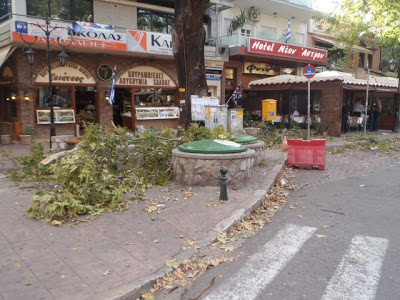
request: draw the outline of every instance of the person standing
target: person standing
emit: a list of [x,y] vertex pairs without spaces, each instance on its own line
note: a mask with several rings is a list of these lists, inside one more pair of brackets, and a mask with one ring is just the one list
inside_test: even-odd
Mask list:
[[381,110],[382,106],[381,101],[382,100],[378,99],[377,100],[374,104],[372,109],[373,115],[372,131],[378,131],[379,129],[379,122]]
[[344,102],[342,108],[342,133],[346,133],[348,130],[348,118],[350,111],[350,107],[349,102],[348,100]]
[[363,110],[363,105],[361,104],[361,100],[359,97],[355,103],[354,102],[353,109],[353,116],[356,116],[361,117],[361,114]]

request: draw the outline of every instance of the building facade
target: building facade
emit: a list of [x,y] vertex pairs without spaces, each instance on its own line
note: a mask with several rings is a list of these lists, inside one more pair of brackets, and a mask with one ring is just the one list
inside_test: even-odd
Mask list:
[[[106,127],[116,125],[125,126],[135,131],[139,127],[176,127],[180,111],[179,107],[180,103],[176,68],[173,55],[171,31],[174,17],[173,1],[150,1],[146,0],[130,1],[71,0],[67,1],[13,0],[8,2],[7,10],[3,12],[0,25],[0,57],[1,61],[0,78],[0,133],[4,134],[13,132],[16,140],[22,128],[35,126],[37,138],[49,136],[50,110],[50,97],[46,36],[39,26],[45,28],[46,24],[43,18],[47,15],[49,2],[51,19],[50,23],[51,77],[53,88],[54,115],[57,135],[72,134],[78,135],[86,123],[96,122]],[[204,17],[204,27],[207,33],[207,42],[205,48],[206,70],[210,96],[221,97],[222,89],[221,80],[224,63],[228,56],[218,52],[213,32],[217,21],[215,13],[233,5],[230,1],[212,1]],[[115,101],[112,105],[108,103],[111,81],[115,69]],[[70,57],[64,67],[57,59],[64,46]],[[25,53],[30,45],[36,53],[33,65],[29,64]],[[78,31],[74,26],[77,21],[81,22]]]

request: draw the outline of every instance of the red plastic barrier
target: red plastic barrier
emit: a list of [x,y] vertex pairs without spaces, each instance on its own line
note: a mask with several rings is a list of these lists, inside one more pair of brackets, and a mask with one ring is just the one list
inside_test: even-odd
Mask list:
[[287,167],[296,167],[304,169],[314,169],[325,170],[325,139],[313,140],[288,139],[288,152]]

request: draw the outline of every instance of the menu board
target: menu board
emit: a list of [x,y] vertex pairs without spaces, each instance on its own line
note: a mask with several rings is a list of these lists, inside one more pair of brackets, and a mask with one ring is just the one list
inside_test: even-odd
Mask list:
[[[60,110],[54,110],[54,123],[59,124],[75,123],[75,114],[74,110],[70,109],[64,109]],[[50,110],[37,110],[37,123],[40,124],[50,124]]]
[[179,108],[177,107],[146,107],[142,108],[136,108],[136,120],[157,119],[178,119],[179,117]]
[[219,102],[220,102],[218,98],[210,97],[200,97],[192,94],[191,99],[191,105],[192,121],[205,121],[205,106],[216,106],[220,104]]

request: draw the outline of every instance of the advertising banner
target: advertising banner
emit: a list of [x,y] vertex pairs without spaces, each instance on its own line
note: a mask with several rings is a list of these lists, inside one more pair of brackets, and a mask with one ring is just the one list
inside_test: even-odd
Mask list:
[[172,37],[170,34],[165,34],[152,32],[148,32],[136,30],[128,30],[127,39],[127,48],[128,52],[136,52],[154,54],[162,55],[173,56]]
[[[72,28],[65,29],[61,28],[55,29],[50,35],[50,45],[58,45],[57,38],[60,38],[61,44],[68,44],[70,36],[72,35],[72,43],[69,47],[88,48],[100,50],[127,51],[126,34],[112,31],[112,30],[106,31],[108,30],[94,28],[84,27],[78,33],[73,31]],[[46,37],[41,29],[36,25],[44,26],[44,24],[36,23],[34,24],[23,21],[15,21],[12,35],[13,41],[19,42],[23,42],[23,39],[28,42],[34,42],[36,36],[37,38],[36,44],[46,44]]]

